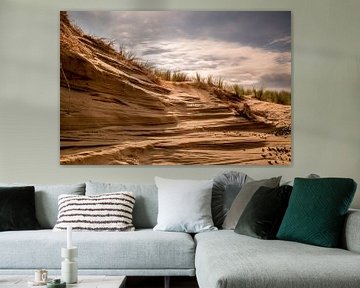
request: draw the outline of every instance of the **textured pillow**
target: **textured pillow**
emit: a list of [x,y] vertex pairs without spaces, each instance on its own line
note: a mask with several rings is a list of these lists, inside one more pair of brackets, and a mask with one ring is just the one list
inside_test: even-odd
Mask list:
[[36,218],[35,211],[34,187],[30,186],[25,187],[0,187],[0,231],[24,230],[28,230],[39,229],[40,226]]
[[286,210],[292,189],[292,186],[285,185],[277,188],[260,187],[253,196],[242,214],[236,226],[235,231],[236,233],[262,239],[275,239],[277,233]]
[[213,180],[196,181],[194,180],[174,180],[155,177],[155,182],[158,188],[158,199],[159,211],[157,219],[157,224],[154,228],[154,230],[195,233],[207,231],[216,230],[216,227],[214,227],[211,215],[211,193],[213,184]]
[[252,197],[258,189],[262,186],[272,188],[278,187],[281,177],[275,177],[273,178],[255,181],[252,181],[243,185],[241,189],[232,204],[231,207],[224,220],[223,229],[234,230],[237,223],[242,213]]
[[133,212],[133,223],[136,229],[143,228],[152,228],[156,225],[157,221],[158,209],[158,195],[157,188],[155,184],[145,184],[113,183],[91,182],[86,182],[86,195],[96,195],[120,191],[130,191],[134,193],[136,200]]
[[212,190],[212,204],[211,202],[213,222],[216,227],[221,228],[224,221],[225,217],[229,210],[231,206],[233,201],[236,197],[244,183],[251,181],[252,179],[244,173],[235,171],[227,171],[217,175],[214,179],[214,182]]
[[52,185],[48,185],[18,184],[10,184],[0,183],[0,186],[10,187],[13,186],[19,187],[20,186],[35,186],[35,200],[36,216],[40,224],[41,228],[46,229],[52,229],[56,223],[58,212],[58,198],[61,194],[84,195],[85,193],[85,184],[74,184]]
[[295,178],[293,190],[289,201],[289,205],[277,235],[277,239],[295,241],[319,246],[330,247],[336,247],[339,241],[344,220],[356,190],[356,184],[352,179],[344,178],[325,178],[313,179]]
[[132,222],[132,213],[135,201],[135,198],[132,192],[120,192],[116,193],[109,193],[93,196],[86,196],[62,195],[59,198],[59,213],[57,222],[54,228],[55,231],[64,230],[70,225],[74,231],[130,231],[134,230]]

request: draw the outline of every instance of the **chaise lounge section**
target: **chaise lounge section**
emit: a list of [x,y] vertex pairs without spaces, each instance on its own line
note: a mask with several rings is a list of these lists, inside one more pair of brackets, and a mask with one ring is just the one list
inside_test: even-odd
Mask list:
[[200,288],[261,288],[265,287],[288,288],[300,288],[307,287],[318,288],[322,287],[333,288],[348,288],[359,287],[360,277],[359,271],[360,267],[360,238],[359,234],[360,224],[360,211],[351,211],[348,215],[344,235],[346,244],[349,250],[338,248],[326,248],[295,242],[276,240],[263,240],[237,234],[229,230],[225,230],[199,234],[195,236],[196,247],[195,264],[197,280]]

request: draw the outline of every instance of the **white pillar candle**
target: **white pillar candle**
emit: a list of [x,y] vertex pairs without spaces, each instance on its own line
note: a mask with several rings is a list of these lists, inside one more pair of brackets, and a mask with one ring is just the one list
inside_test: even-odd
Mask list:
[[72,226],[68,225],[70,226],[67,226],[67,247],[68,249],[72,248]]

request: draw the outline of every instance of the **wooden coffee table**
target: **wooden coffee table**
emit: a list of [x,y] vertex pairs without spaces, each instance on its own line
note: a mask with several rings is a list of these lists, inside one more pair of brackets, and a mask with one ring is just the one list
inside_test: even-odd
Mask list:
[[[82,275],[78,277],[78,284],[68,284],[66,288],[125,288],[126,276],[90,276]],[[4,276],[0,275],[0,288],[22,288],[26,287],[43,288],[47,286],[28,286],[28,282],[33,280],[33,276]],[[50,275],[51,279],[57,278]]]

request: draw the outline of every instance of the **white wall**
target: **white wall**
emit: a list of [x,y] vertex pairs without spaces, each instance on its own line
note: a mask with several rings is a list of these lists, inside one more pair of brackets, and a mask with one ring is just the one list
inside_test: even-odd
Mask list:
[[[301,1],[281,0],[206,0],[121,0],[100,1],[96,0],[59,1],[39,0],[0,0],[0,182],[73,183],[90,179],[107,181],[152,182],[155,175],[178,178],[209,178],[223,170],[235,169],[244,171],[256,178],[282,174],[285,179],[306,175],[312,172],[325,176],[341,176],[354,178],[360,184],[360,32],[360,1],[356,0],[305,0]],[[170,9],[193,10],[292,10],[293,19],[293,164],[290,168],[218,166],[165,167],[137,166],[82,166],[72,167],[59,165],[59,10],[163,10]],[[360,187],[353,206],[360,207]]]

